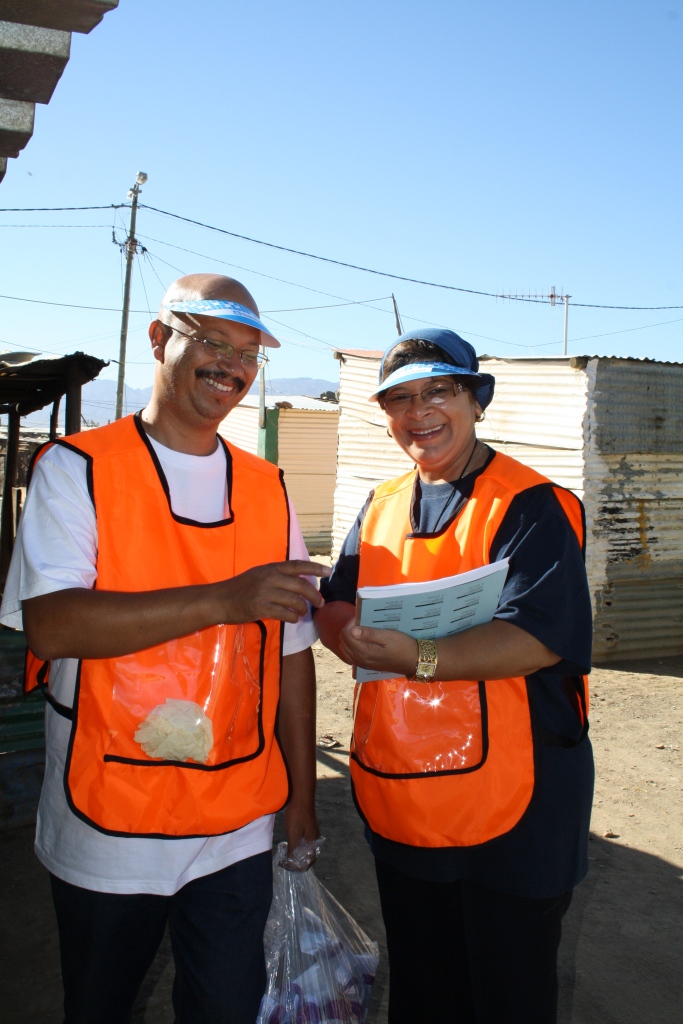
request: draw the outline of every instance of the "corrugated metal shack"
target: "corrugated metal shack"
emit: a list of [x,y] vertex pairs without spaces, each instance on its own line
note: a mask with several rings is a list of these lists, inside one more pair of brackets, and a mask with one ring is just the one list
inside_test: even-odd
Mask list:
[[310,553],[330,553],[332,539],[332,522],[336,474],[338,405],[304,396],[266,396],[266,429],[259,429],[259,396],[247,395],[222,423],[219,431],[228,441],[247,451],[261,456],[276,464],[284,471],[288,493],[296,510],[304,538]]
[[[486,370],[496,375],[496,396],[477,432],[484,440],[575,491],[585,502],[588,532],[587,565],[594,611],[594,658],[598,662],[653,655],[668,655],[683,652],[683,364],[611,357],[575,357],[509,359],[483,357]],[[338,470],[334,509],[333,550],[335,554],[372,486],[407,470],[412,465],[387,434],[383,414],[368,398],[376,381],[381,352],[346,349],[335,354],[341,360]]]

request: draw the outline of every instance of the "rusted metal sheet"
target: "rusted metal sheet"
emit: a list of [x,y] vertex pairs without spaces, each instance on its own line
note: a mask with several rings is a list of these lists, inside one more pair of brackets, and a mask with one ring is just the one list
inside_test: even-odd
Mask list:
[[[587,527],[587,567],[594,613],[594,658],[601,662],[657,653],[663,656],[683,652],[683,364],[642,360],[584,356],[566,358],[482,359],[482,368],[496,376],[496,396],[477,432],[482,439],[573,491],[585,501]],[[410,462],[387,435],[383,415],[368,399],[376,383],[381,354],[341,351],[339,451],[332,550],[336,553],[373,485],[409,470]]]
[[614,358],[602,358],[589,361],[587,372],[590,382],[590,396],[591,436],[595,449],[605,454],[620,453],[680,453],[683,449],[683,365],[645,360],[630,360]]

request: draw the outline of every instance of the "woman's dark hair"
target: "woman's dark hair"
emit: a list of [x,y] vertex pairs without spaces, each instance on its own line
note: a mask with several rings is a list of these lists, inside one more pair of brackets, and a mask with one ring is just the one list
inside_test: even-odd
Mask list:
[[[412,339],[398,343],[385,358],[382,377],[383,381],[396,370],[411,363],[427,361],[440,362],[456,366],[452,357],[432,342],[420,339]],[[465,389],[475,396],[477,380],[473,383],[471,378],[461,376],[454,374]]]

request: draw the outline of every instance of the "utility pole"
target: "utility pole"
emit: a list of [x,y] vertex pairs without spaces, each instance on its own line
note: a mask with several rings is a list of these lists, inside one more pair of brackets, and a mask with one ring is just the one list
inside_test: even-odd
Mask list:
[[131,212],[129,232],[125,245],[126,261],[120,341],[119,362],[116,401],[116,412],[115,417],[118,421],[122,416],[125,373],[125,367],[132,269],[134,257],[138,250],[138,244],[135,235],[138,198],[142,185],[148,180],[148,175],[144,172],[138,172],[133,187],[128,193],[128,197],[131,201]]
[[391,296],[392,299],[394,310],[397,333],[400,336],[403,332],[403,328],[399,313],[397,303],[393,292]]
[[[259,418],[258,425],[261,430],[265,430],[266,426],[266,410],[265,375],[265,362],[263,362],[260,368],[259,379]],[[265,351],[262,347],[262,351],[265,355]]]

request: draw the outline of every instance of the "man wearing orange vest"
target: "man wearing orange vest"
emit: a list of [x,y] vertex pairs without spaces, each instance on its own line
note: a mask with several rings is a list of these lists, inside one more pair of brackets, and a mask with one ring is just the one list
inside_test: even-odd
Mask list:
[[215,275],[190,275],[172,284],[149,331],[156,368],[152,399],[146,409],[109,425],[59,440],[38,451],[0,614],[4,624],[25,629],[29,647],[27,686],[43,685],[47,700],[45,781],[38,814],[36,854],[50,872],[60,936],[66,1024],[125,1024],[168,923],[176,968],[173,999],[177,1024],[254,1024],[265,983],[262,933],[271,901],[271,849],[274,812],[285,806],[285,827],[290,848],[319,836],[314,805],[315,675],[310,647],[315,637],[309,608],[323,603],[309,576],[325,575],[324,567],[310,563],[279,469],[226,443],[217,434],[218,425],[248,391],[262,358],[260,347],[279,344],[260,320],[255,300],[239,282]]

